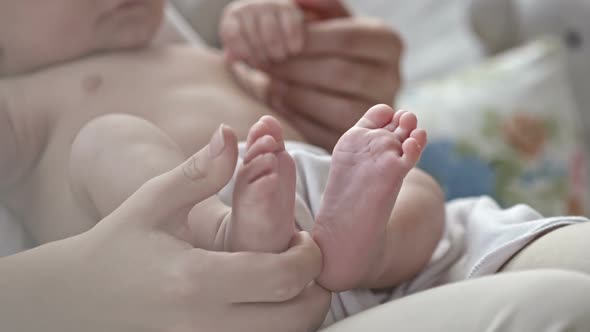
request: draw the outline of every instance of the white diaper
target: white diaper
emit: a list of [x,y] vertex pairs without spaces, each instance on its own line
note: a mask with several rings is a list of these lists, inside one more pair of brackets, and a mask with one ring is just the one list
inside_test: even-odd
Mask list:
[[[491,198],[481,197],[453,201],[447,204],[445,232],[427,268],[412,280],[388,292],[377,293],[367,290],[356,290],[340,293],[333,296],[331,308],[324,325],[327,325],[359,312],[386,302],[439,285],[487,275],[495,273],[513,255],[542,233],[553,228],[588,221],[584,218],[576,217],[544,218],[530,207],[522,205],[505,210],[501,209]],[[296,162],[297,178],[296,217],[299,228],[309,231],[317,214],[328,177],[331,159],[330,155],[323,150],[306,144],[288,142],[287,149]],[[231,199],[235,177],[218,195],[224,203],[231,205]],[[245,152],[244,145],[240,144],[240,156]]]

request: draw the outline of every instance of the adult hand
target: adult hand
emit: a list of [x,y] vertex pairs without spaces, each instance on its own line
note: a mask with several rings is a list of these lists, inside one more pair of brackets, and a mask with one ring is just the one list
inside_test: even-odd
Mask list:
[[[0,259],[0,320],[4,331],[43,331],[47,332],[80,331],[96,332],[167,331],[184,332],[207,331],[312,331],[320,325],[327,311],[330,294],[311,282],[319,275],[322,263],[320,250],[307,233],[301,233],[293,239],[291,248],[283,254],[211,252],[195,248],[175,235],[182,226],[173,224],[179,210],[187,214],[192,206],[216,193],[228,178],[217,180],[211,176],[221,167],[211,160],[209,149],[204,149],[184,164],[173,170],[146,183],[118,209],[87,233],[65,240],[46,245],[22,254]],[[225,130],[225,141],[235,145],[235,135]]]
[[302,53],[279,64],[271,65],[268,71],[272,79],[268,95],[270,105],[285,117],[311,142],[331,151],[340,136],[348,129],[357,122],[367,109],[376,104],[382,103],[391,105],[400,86],[400,59],[402,51],[402,43],[398,35],[384,24],[378,21],[364,18],[353,18],[339,0],[297,0],[301,7],[316,14],[322,20],[310,23],[305,37],[306,44]]

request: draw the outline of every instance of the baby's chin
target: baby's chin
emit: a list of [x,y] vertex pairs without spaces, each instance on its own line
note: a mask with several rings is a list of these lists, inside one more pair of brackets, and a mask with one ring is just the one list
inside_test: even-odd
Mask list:
[[148,46],[155,37],[162,24],[163,18],[163,11],[158,11],[154,9],[150,11],[146,10],[131,14],[111,17],[105,20],[96,33],[100,36],[97,39],[99,46],[103,50],[113,50],[134,48],[138,48]]
[[41,71],[51,67],[62,65],[90,56],[112,52],[143,48],[149,46],[155,36],[156,32],[146,32],[140,34],[126,35],[120,36],[116,39],[112,39],[94,46],[80,48],[74,51],[66,53],[53,53],[49,56],[32,59],[21,60],[13,62],[0,61],[0,79],[8,77],[21,75]]
[[95,31],[90,37],[66,43],[71,47],[60,47],[58,42],[48,49],[40,51],[31,56],[22,57],[13,54],[7,55],[0,62],[0,77],[13,76],[42,70],[56,65],[60,65],[92,55],[118,51],[148,47],[154,39],[160,28],[162,17],[153,15],[139,20],[124,20],[110,24],[104,27]]
[[100,48],[104,51],[108,51],[148,47],[154,39],[160,27],[159,21],[157,24],[139,26],[131,26],[121,27],[117,34],[110,34],[104,41]]
[[148,33],[144,32],[145,33],[141,33],[130,35],[121,35],[116,39],[109,42],[103,47],[101,51],[113,51],[122,50],[143,48],[149,46],[154,38],[155,38],[156,32],[152,32]]

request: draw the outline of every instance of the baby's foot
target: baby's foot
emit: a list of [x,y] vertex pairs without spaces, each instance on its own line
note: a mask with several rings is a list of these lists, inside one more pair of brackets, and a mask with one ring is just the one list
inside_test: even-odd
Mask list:
[[230,61],[237,60],[245,61],[253,67],[260,68],[273,62],[280,62],[302,51],[304,42],[304,13],[293,0],[243,0],[231,4],[227,6],[222,17],[220,27],[220,33],[224,46],[226,55]]
[[295,232],[294,213],[296,178],[294,161],[285,149],[282,130],[279,122],[271,116],[265,116],[251,128],[247,141],[247,150],[243,163],[238,172],[234,191],[231,218],[228,222],[226,233],[225,246],[228,251],[282,252],[287,249],[290,241]]
[[313,236],[322,250],[324,261],[323,271],[318,280],[321,285],[332,291],[340,291],[359,287],[369,277],[369,273],[380,263],[379,259],[384,249],[386,227],[404,178],[417,162],[426,143],[426,131],[416,129],[417,121],[415,114],[402,111],[395,113],[389,106],[379,105],[370,109],[358,123],[341,137],[334,150],[329,178],[322,204],[313,231]]

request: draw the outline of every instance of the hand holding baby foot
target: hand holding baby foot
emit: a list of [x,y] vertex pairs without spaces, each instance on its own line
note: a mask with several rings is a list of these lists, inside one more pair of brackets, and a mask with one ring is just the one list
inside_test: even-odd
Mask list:
[[[210,144],[177,167],[145,183],[119,207],[89,231],[74,237],[44,245],[23,253],[2,259],[0,267],[2,297],[8,304],[0,312],[3,331],[78,331],[82,325],[85,332],[178,331],[241,331],[245,332],[306,331],[316,330],[325,318],[331,295],[313,282],[321,268],[321,251],[307,233],[294,234],[286,252],[280,254],[262,253],[230,253],[209,251],[196,248],[178,232],[192,207],[218,192],[231,177],[237,156],[236,136],[228,127],[222,126],[216,133]],[[22,312],[26,312],[35,319],[23,319]]]
[[221,21],[220,32],[225,48],[226,57],[231,61],[243,61],[256,68],[260,68],[272,63],[278,63],[302,51],[304,42],[304,15],[293,0],[247,0],[233,3],[226,8]]

